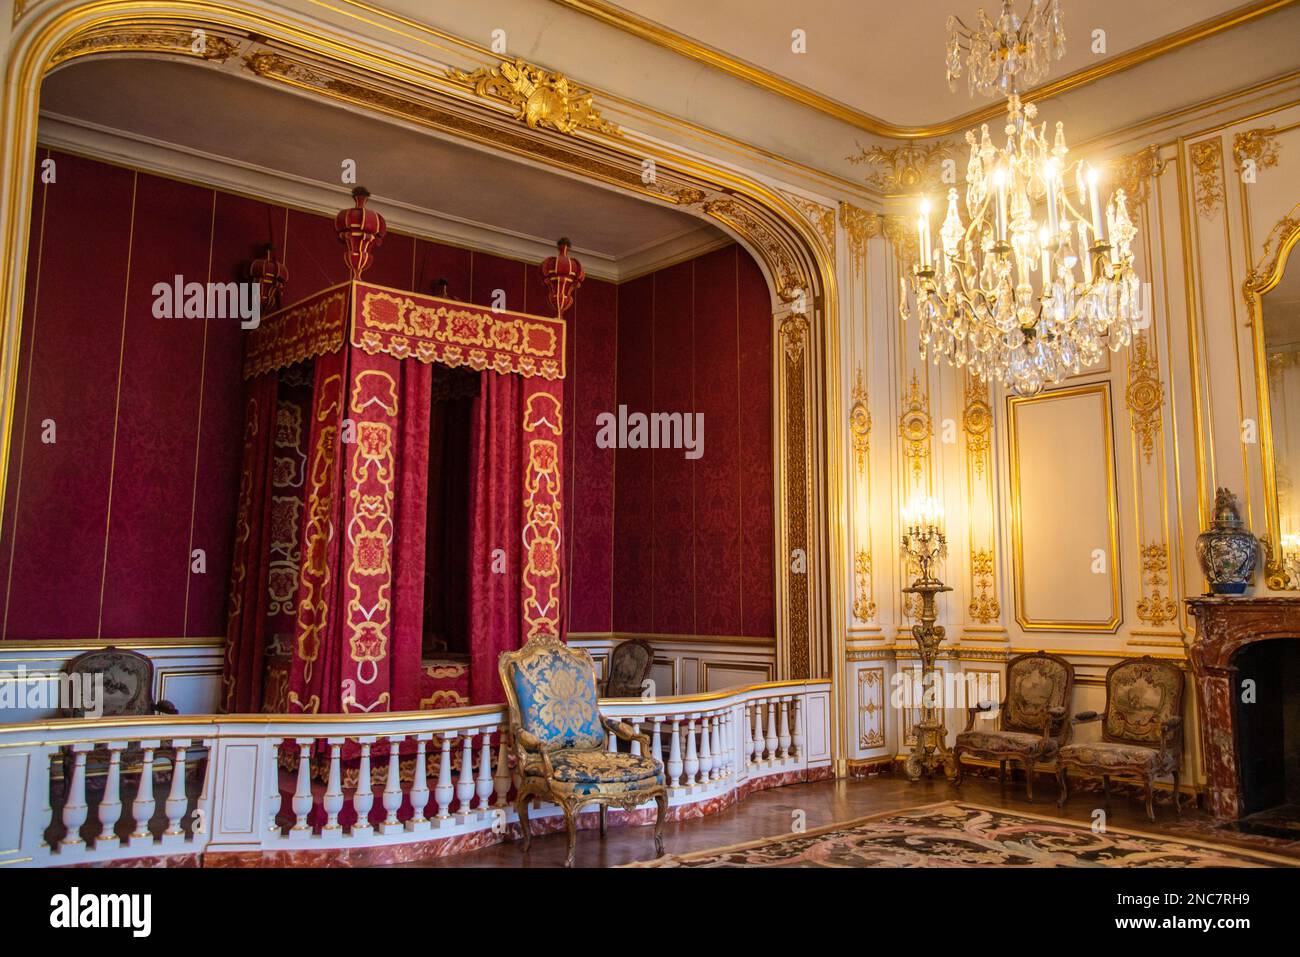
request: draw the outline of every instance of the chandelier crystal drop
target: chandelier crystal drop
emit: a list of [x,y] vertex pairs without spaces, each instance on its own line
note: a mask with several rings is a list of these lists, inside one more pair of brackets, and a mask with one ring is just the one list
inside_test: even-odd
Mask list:
[[949,88],[955,92],[958,78],[962,75],[964,53],[969,95],[973,96],[977,91],[983,95],[1008,94],[1016,89],[1024,90],[1046,78],[1051,58],[1060,59],[1065,53],[1065,39],[1060,0],[1033,0],[1023,19],[1015,13],[1013,0],[1003,0],[1001,12],[996,21],[990,20],[983,9],[979,10],[977,25],[972,28],[954,14],[947,20],[948,40],[946,65]]
[[[982,13],[968,65],[983,72],[971,87],[1007,90],[1006,144],[998,149],[987,124],[965,135],[970,148],[964,198],[955,187],[948,191],[946,210],[934,244],[929,200],[922,200],[918,223],[918,261],[902,282],[900,312],[905,322],[918,315],[922,356],[971,371],[982,380],[999,382],[1023,396],[1097,364],[1107,348],[1115,352],[1129,345],[1141,315],[1141,284],[1133,266],[1132,243],[1137,233],[1128,213],[1122,188],[1101,204],[1097,169],[1070,160],[1062,123],[1057,123],[1050,144],[1045,123],[1036,123],[1036,106],[1021,101],[1017,88],[1046,63],[1046,52],[1063,48],[1058,1],[1034,0],[1023,22],[1013,16],[1008,0],[996,25]],[[999,77],[990,79],[990,62],[998,63]],[[949,76],[953,76],[953,49],[950,45]]]

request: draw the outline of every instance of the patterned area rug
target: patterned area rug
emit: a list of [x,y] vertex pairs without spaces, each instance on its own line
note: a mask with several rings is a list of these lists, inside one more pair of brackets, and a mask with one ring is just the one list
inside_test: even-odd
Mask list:
[[1049,867],[1245,867],[1300,866],[1298,861],[1270,854],[1110,827],[1104,834],[1094,833],[1090,826],[1057,818],[1001,810],[962,802],[945,802],[903,811],[895,811],[812,830],[629,865],[636,867],[931,867],[1010,866]]

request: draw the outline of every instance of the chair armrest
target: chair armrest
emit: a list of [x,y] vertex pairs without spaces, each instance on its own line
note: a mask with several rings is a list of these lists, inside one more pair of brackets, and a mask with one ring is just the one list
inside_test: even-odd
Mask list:
[[650,756],[650,738],[647,734],[638,732],[629,724],[601,715],[601,722],[606,731],[614,734],[620,739],[631,742],[635,741],[640,743],[643,755]]
[[550,778],[553,774],[553,768],[549,756],[549,748],[535,735],[515,725],[511,730],[520,758],[520,765],[519,773],[522,774],[522,760],[529,752],[537,754],[541,758],[544,776]]
[[177,707],[167,699],[161,699],[155,702],[154,707],[155,711],[160,714],[178,715],[179,711]]
[[973,730],[974,723],[979,713],[991,711],[996,707],[995,703],[990,701],[978,702],[975,706],[968,707],[968,720],[964,732],[969,732]]
[[1101,716],[1099,712],[1093,711],[1084,711],[1075,715],[1072,722],[1078,724],[1088,723],[1099,720]]
[[1161,723],[1160,731],[1162,748],[1168,749],[1181,732],[1183,721],[1182,716],[1174,716]]
[[1047,709],[1047,718],[1044,723],[1043,736],[1044,744],[1061,733],[1062,726],[1065,722],[1066,709],[1060,706]]

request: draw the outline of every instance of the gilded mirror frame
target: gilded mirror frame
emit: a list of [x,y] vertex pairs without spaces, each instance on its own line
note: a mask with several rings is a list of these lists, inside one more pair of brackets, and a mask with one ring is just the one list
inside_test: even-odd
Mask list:
[[1243,293],[1249,313],[1252,332],[1258,414],[1258,426],[1267,529],[1264,535],[1259,536],[1264,552],[1267,587],[1273,590],[1288,590],[1300,585],[1286,572],[1281,553],[1280,510],[1277,487],[1276,465],[1263,312],[1263,297],[1281,282],[1291,250],[1300,242],[1300,220],[1297,216],[1300,205],[1274,227],[1265,246],[1265,254],[1259,266],[1251,270],[1243,286]]

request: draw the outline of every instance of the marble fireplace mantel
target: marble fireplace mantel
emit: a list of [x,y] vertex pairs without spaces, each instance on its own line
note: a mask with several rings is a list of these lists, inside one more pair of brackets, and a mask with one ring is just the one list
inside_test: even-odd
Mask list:
[[1255,642],[1281,638],[1300,638],[1300,597],[1270,596],[1250,597],[1206,596],[1186,599],[1189,611],[1196,619],[1195,635],[1188,652],[1196,685],[1199,719],[1207,780],[1206,793],[1207,809],[1218,819],[1232,820],[1241,817],[1242,809],[1240,754],[1235,703],[1237,669],[1233,662],[1234,655],[1242,648]]

